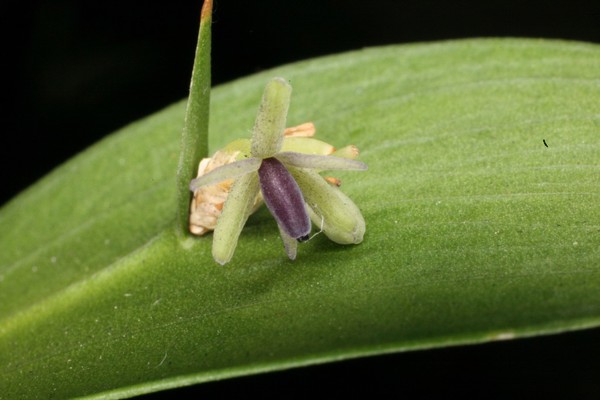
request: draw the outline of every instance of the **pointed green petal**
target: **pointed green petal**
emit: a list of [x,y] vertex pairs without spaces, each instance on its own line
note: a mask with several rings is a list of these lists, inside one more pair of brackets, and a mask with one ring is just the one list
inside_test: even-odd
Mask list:
[[327,155],[331,154],[336,150],[333,146],[327,143],[320,140],[308,137],[284,137],[282,146],[281,151],[284,152],[292,151],[307,154],[312,154]]
[[312,210],[309,214],[314,224],[318,226],[322,224],[324,233],[333,241],[340,244],[357,244],[362,242],[366,227],[364,219],[358,207],[340,190],[330,185],[315,171],[290,167],[289,170],[300,187],[303,193],[306,202]]
[[333,156],[315,155],[305,154],[294,152],[281,152],[276,154],[276,158],[286,165],[301,168],[308,168],[322,170],[357,170],[362,171],[367,170],[367,166],[365,163],[355,160]]
[[284,244],[285,250],[290,260],[295,260],[297,253],[297,247],[298,243],[296,239],[287,234],[281,227],[278,223],[280,235]]
[[358,156],[359,152],[358,148],[354,145],[349,145],[337,150],[331,155],[344,158],[354,159]]
[[237,139],[227,144],[224,148],[220,150],[227,152],[234,152],[239,151],[240,153],[237,158],[240,159],[243,157],[250,157],[250,149],[251,143],[250,139]]
[[189,187],[192,192],[200,187],[221,182],[228,179],[235,179],[242,175],[258,170],[263,159],[255,158],[250,158],[248,159],[242,160],[221,166],[200,177],[193,179],[190,183]]
[[266,86],[258,113],[253,132],[251,147],[251,155],[255,157],[266,158],[272,156],[280,150],[282,145],[283,137],[290,100],[292,88],[283,78],[273,78]]
[[212,253],[214,260],[223,265],[231,260],[236,247],[239,236],[244,225],[253,208],[254,201],[259,190],[258,173],[249,173],[238,178],[233,185],[226,201],[221,215],[218,220],[213,239]]

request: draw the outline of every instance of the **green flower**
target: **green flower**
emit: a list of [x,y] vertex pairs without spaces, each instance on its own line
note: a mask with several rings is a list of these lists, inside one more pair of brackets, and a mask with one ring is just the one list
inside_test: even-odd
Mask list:
[[366,164],[355,160],[334,156],[315,155],[289,151],[281,151],[284,131],[291,93],[291,86],[281,78],[274,78],[266,86],[256,120],[250,146],[250,157],[221,166],[191,181],[190,190],[194,191],[201,187],[231,179],[235,180],[225,202],[214,232],[212,252],[214,259],[221,264],[229,262],[235,250],[240,233],[254,207],[257,196],[260,192],[268,208],[278,224],[286,252],[290,259],[295,259],[297,251],[297,242],[309,239],[311,220],[332,240],[341,244],[356,244],[362,242],[365,229],[365,222],[357,206],[336,187],[329,184],[317,171],[324,170],[367,170]]

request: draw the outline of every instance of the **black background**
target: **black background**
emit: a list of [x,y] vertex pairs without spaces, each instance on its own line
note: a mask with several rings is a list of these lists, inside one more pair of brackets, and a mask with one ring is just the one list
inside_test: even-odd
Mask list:
[[[2,173],[0,205],[56,166],[110,132],[186,96],[198,28],[199,2],[190,0],[170,2],[51,0],[47,1],[2,1],[4,99],[0,154]],[[600,1],[552,1],[496,0],[482,1],[384,0],[236,1],[216,0],[213,30],[213,84],[217,84],[291,61],[370,46],[471,37],[496,36],[557,38],[600,43]],[[370,395],[388,391],[408,398],[457,395],[496,398],[552,394],[573,398],[600,398],[600,329],[534,339],[382,356],[212,383],[178,391],[182,394],[317,395],[324,389],[329,393]]]

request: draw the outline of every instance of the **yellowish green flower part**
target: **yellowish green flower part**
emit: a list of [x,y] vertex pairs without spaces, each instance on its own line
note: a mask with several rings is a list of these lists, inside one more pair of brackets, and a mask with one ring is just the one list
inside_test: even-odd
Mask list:
[[[310,221],[322,229],[331,240],[341,244],[357,244],[362,241],[365,231],[365,222],[358,207],[333,183],[338,181],[324,178],[317,172],[327,170],[367,170],[366,164],[353,159],[359,153],[354,146],[348,146],[336,151],[330,144],[305,136],[304,131],[311,129],[312,123],[286,130],[285,126],[291,95],[291,87],[283,78],[274,78],[266,86],[256,120],[251,140],[241,139],[232,142],[210,159],[201,161],[199,176],[191,181],[189,189],[195,192],[194,202],[204,188],[215,188],[215,197],[225,198],[221,213],[216,222],[213,239],[212,256],[218,263],[224,264],[230,261],[234,253],[240,233],[248,217],[256,208],[262,198],[277,222],[287,255],[292,260],[296,258],[298,242],[309,239]],[[209,229],[195,231],[193,202],[190,226],[192,233],[203,234]],[[209,164],[218,157],[223,157],[223,161],[216,162],[212,168]]]

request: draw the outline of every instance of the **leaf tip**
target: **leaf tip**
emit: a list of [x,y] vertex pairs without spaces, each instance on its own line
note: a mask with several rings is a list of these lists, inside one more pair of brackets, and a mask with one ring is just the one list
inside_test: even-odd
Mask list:
[[205,0],[202,5],[200,21],[203,22],[208,19],[211,18],[212,14],[213,3],[212,0]]

